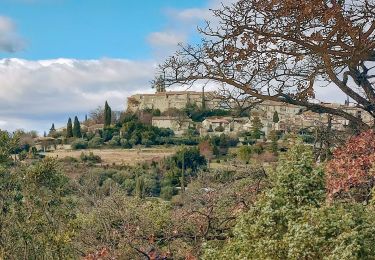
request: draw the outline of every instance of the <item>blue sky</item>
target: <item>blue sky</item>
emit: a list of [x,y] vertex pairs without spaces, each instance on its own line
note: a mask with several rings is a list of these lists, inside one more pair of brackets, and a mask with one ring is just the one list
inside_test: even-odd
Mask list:
[[[18,129],[37,130],[41,133],[49,128],[53,122],[58,127],[65,125],[69,117],[77,116],[81,119],[92,110],[108,101],[113,110],[125,110],[127,97],[135,93],[152,92],[150,81],[154,78],[157,65],[162,62],[177,49],[178,43],[193,43],[199,39],[195,28],[205,20],[212,20],[211,9],[218,8],[222,2],[229,4],[237,0],[146,0],[142,1],[132,0],[0,0],[0,129],[13,130]],[[324,96],[344,100],[345,97],[337,97],[334,87],[323,91]]]
[[150,81],[154,77],[156,66],[177,49],[177,44],[191,42],[197,39],[196,27],[211,16],[210,8],[218,7],[222,0],[151,0],[141,1],[119,0],[0,0],[0,129],[13,130],[20,128],[29,130],[35,129],[41,132],[48,129],[53,122],[58,127],[66,124],[67,118],[77,115],[82,118],[90,111],[103,104],[107,99],[114,110],[124,110],[126,97],[137,92],[151,92]]
[[131,59],[149,59],[152,54],[152,48],[147,41],[147,37],[150,33],[168,28],[173,28],[174,25],[167,13],[172,9],[181,10],[192,8],[204,8],[208,3],[204,0],[153,0],[143,1],[119,0],[1,0],[0,5],[1,15],[11,18],[17,26],[18,32],[24,39],[26,43],[25,49],[18,53],[2,53],[1,57],[16,57],[28,59],[52,59],[56,58],[95,59],[105,57],[111,57]]

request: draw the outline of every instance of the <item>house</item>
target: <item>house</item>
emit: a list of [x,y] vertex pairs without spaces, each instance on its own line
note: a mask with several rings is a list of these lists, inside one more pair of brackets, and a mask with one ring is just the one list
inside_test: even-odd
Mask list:
[[236,136],[241,132],[245,130],[245,126],[249,123],[249,118],[245,117],[236,118],[230,117],[212,117],[210,118],[206,118],[202,123],[201,129],[200,130],[200,134],[203,135],[219,135],[223,133],[227,135]]
[[194,123],[193,122],[190,118],[184,117],[161,116],[160,116],[156,116],[152,117],[152,126],[158,127],[161,128],[168,128],[174,131],[174,132],[176,136],[180,136],[184,134],[189,128],[194,127]]

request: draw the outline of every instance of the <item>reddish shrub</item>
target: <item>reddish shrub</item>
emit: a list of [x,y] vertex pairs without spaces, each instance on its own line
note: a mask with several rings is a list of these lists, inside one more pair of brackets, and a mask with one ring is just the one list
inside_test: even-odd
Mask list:
[[374,186],[375,176],[375,130],[370,130],[360,134],[360,135],[353,137],[342,147],[336,149],[333,154],[333,159],[327,164],[326,169],[327,174],[326,182],[329,198],[340,192],[347,192],[353,188],[364,188],[368,191]]

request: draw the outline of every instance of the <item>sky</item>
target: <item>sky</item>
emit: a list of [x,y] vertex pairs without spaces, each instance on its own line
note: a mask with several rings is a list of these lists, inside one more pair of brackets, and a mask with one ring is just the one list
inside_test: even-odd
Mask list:
[[[65,125],[68,118],[76,115],[81,119],[92,110],[108,101],[113,110],[124,110],[126,99],[129,95],[139,92],[152,92],[150,81],[154,78],[156,66],[177,49],[178,43],[196,42],[199,38],[195,28],[204,21],[211,18],[210,8],[217,8],[222,0],[55,0],[0,0],[0,129],[10,130],[21,129],[42,131],[47,131],[54,122],[57,128]],[[225,0],[226,3],[235,0]]]
[[0,129],[13,130],[21,128],[28,130],[34,129],[40,132],[49,129],[53,122],[57,126],[63,126],[68,118],[77,115],[82,119],[87,113],[108,100],[113,110],[124,110],[126,97],[137,92],[152,91],[149,82],[153,79],[156,66],[175,51],[178,43],[192,41],[197,38],[196,26],[210,15],[209,9],[218,5],[219,1],[213,0],[149,0],[143,1],[115,0],[0,0]]

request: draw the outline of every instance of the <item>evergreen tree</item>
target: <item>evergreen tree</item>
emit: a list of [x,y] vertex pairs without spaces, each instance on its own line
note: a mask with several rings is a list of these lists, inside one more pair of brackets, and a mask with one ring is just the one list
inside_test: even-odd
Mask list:
[[107,102],[106,100],[105,104],[104,113],[104,127],[109,127],[111,124],[111,118],[112,112],[110,107]]
[[72,121],[70,117],[68,120],[67,126],[66,137],[69,138],[73,137],[73,130]]
[[49,136],[52,136],[55,132],[56,134],[56,130],[54,124],[54,122],[51,127],[49,132]]
[[278,142],[278,137],[276,132],[277,131],[273,130],[271,132],[270,130],[269,138],[271,141],[271,151],[276,155],[278,152],[278,145],[277,140]]
[[73,130],[72,128],[73,136],[77,138],[81,138],[82,136],[81,132],[81,128],[80,123],[77,116],[75,116]]
[[275,111],[273,115],[273,121],[274,123],[278,123],[279,121],[279,116],[277,111]]
[[259,139],[262,133],[261,129],[263,128],[263,125],[259,117],[260,116],[254,116],[254,117],[251,122],[252,124],[252,132],[253,136],[255,139]]
[[143,199],[145,196],[145,185],[143,177],[139,177],[141,176],[137,177],[136,182],[135,194],[138,198]]

